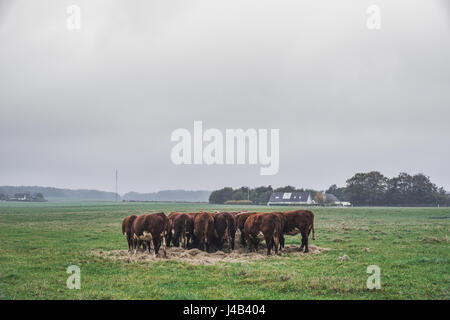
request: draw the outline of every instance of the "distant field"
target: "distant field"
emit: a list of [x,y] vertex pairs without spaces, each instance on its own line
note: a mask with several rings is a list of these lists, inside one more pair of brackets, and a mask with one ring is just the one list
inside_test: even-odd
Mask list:
[[[23,203],[0,203],[0,299],[7,299],[450,299],[450,249],[449,242],[450,208],[312,208],[315,215],[316,240],[309,243],[332,250],[315,255],[295,256],[291,254],[244,262],[222,262],[212,265],[193,265],[187,262],[159,259],[155,262],[129,262],[112,260],[92,254],[92,250],[126,250],[127,244],[121,233],[121,221],[126,215],[158,211],[236,210],[245,209],[251,211],[290,210],[294,207],[250,207],[244,208],[203,204],[107,203]],[[367,290],[366,285],[367,275],[366,268],[370,265],[378,265],[381,269],[381,290]],[[66,268],[74,264],[81,267],[81,290],[69,290],[66,286],[67,277]],[[301,240],[297,237],[287,237],[287,244],[299,244]],[[346,254],[350,260],[342,261],[338,258]]]

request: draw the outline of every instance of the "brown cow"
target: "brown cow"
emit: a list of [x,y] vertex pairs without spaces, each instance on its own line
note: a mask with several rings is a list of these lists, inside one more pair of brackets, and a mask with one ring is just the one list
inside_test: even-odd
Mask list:
[[[308,239],[312,229],[312,233],[313,231],[312,239],[315,240],[314,221],[314,215],[311,211],[307,210],[295,210],[297,211],[280,212],[285,218],[285,224],[283,232],[286,235],[295,235],[301,232],[302,238],[302,243],[301,241],[300,251],[304,250],[305,253],[309,252],[308,243]],[[284,237],[281,244],[284,248]]]
[[281,212],[271,212],[271,213],[279,216],[280,218],[281,227],[281,231],[279,235],[279,250],[282,251],[284,247],[284,241],[285,243],[284,235],[286,223],[286,219],[285,215]]
[[173,239],[173,231],[172,233],[173,227],[173,221],[175,218],[176,217],[182,214],[183,213],[175,212],[171,212],[168,216],[169,221],[168,230],[166,237],[166,243],[169,248],[171,244],[172,241],[173,243],[172,237]]
[[165,214],[161,212],[162,213],[145,214],[138,216],[134,221],[132,225],[133,238],[136,240],[135,254],[137,249],[143,241],[147,242],[148,246],[148,251],[150,254],[150,241],[153,242],[155,257],[158,253],[162,242],[164,255],[166,258],[166,234],[168,230],[168,224],[169,220]]
[[214,237],[214,218],[212,214],[205,212],[199,212],[194,215],[194,245],[201,249],[203,249],[208,252],[213,241]]
[[275,254],[278,254],[278,250],[280,235],[282,232],[282,219],[279,214],[272,213],[261,213],[250,215],[246,220],[244,225],[244,229],[245,237],[248,242],[249,246],[249,251],[257,250],[257,246],[260,240],[263,238],[265,239],[267,248],[267,255],[270,255],[272,247],[275,246]]
[[132,251],[133,248],[134,250],[134,243],[131,230],[132,229],[132,225],[134,221],[137,217],[136,215],[131,215],[123,219],[122,228],[122,234],[126,237],[128,244],[128,251]]
[[227,241],[231,249],[234,250],[234,243],[236,230],[235,221],[233,215],[227,212],[222,212],[220,213],[216,213],[214,216],[215,235],[218,249],[221,250],[225,241]]
[[190,240],[194,231],[194,220],[192,216],[184,213],[172,216],[169,233],[171,234],[171,239],[174,246],[179,247],[180,241],[183,248],[187,248],[190,242]]
[[244,233],[244,225],[248,217],[254,214],[256,214],[256,212],[243,212],[235,215],[236,223],[236,228],[240,230],[240,241],[242,246],[245,247],[246,245],[246,241]]

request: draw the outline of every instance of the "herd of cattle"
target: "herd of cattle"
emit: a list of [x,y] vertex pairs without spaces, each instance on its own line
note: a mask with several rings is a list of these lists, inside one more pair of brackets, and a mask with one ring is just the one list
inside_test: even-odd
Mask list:
[[248,246],[250,252],[256,251],[261,240],[265,240],[267,248],[267,255],[271,254],[272,248],[276,254],[284,248],[284,236],[301,234],[301,242],[300,251],[308,252],[308,239],[312,230],[312,239],[315,240],[314,227],[314,214],[308,210],[295,210],[297,211],[279,212],[219,212],[211,213],[207,212],[187,213],[172,212],[167,216],[163,212],[157,213],[129,216],[124,219],[122,225],[122,234],[127,238],[129,251],[137,251],[141,246],[150,253],[152,241],[155,255],[157,255],[161,246],[166,257],[166,247],[172,245],[177,247],[181,246],[186,249],[197,248],[208,252],[213,248],[221,250],[226,242],[233,251],[235,244],[235,235],[239,229],[240,235],[240,242],[243,247]]

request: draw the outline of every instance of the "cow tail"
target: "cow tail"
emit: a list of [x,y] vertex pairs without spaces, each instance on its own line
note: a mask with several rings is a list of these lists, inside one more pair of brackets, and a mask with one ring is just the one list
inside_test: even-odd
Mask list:
[[278,228],[275,227],[274,229],[273,238],[273,243],[276,249],[275,248],[276,252],[278,249],[280,233],[278,229]]
[[205,226],[204,241],[205,245],[207,244],[208,240],[207,241],[208,237],[208,230],[209,224],[206,223]]
[[229,243],[230,239],[229,241],[230,236],[229,225],[228,226],[229,221],[227,221],[227,223],[225,231],[225,236],[228,243]]
[[183,234],[186,234],[188,231],[188,219],[185,219],[184,222],[184,227]]
[[186,234],[188,230],[188,220],[186,219],[184,219],[184,227],[182,231],[182,246],[187,247],[187,241]]
[[164,228],[163,232],[162,243],[163,247],[163,251],[164,257],[167,257],[167,240],[166,242],[167,234],[167,228]]
[[312,232],[312,240],[315,240],[315,234],[314,225],[314,221],[313,221],[311,226]]

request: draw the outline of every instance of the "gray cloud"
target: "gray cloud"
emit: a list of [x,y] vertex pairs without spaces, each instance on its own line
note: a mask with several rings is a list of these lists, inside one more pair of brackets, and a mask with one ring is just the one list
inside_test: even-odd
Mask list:
[[[210,189],[227,185],[293,185],[323,189],[334,183],[341,184],[357,171],[379,170],[388,175],[394,175],[401,171],[426,173],[438,184],[450,190],[450,171],[445,160],[449,158],[450,78],[450,37],[448,5],[445,1],[377,1],[382,10],[382,29],[377,31],[366,30],[366,10],[371,1],[309,1],[134,1],[26,1],[0,2],[0,43],[0,143],[3,147],[0,162],[1,184],[44,185],[112,190],[115,167],[120,171],[120,191],[151,191],[170,188]],[[170,133],[180,126],[192,130],[193,120],[203,120],[205,126],[217,128],[280,128],[280,170],[277,176],[259,176],[259,166],[174,166],[170,160]],[[82,30],[69,32],[66,27],[66,6],[77,3],[82,9]]]

